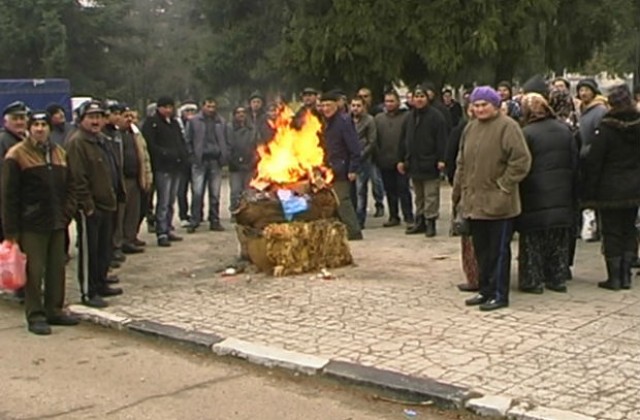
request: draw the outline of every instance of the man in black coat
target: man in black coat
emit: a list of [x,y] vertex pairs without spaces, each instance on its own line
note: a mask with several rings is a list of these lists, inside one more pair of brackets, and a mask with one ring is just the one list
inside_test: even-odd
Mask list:
[[156,214],[156,233],[159,246],[166,247],[171,246],[171,242],[183,240],[172,232],[173,207],[176,200],[180,174],[184,166],[188,163],[186,147],[180,126],[174,116],[174,100],[169,97],[161,97],[157,102],[157,111],[154,115],[146,119],[142,129],[143,135],[147,142],[151,159],[157,195]]
[[404,141],[400,142],[398,170],[401,174],[408,173],[414,187],[416,210],[416,221],[414,225],[406,230],[407,234],[425,233],[428,238],[436,235],[436,226],[435,222],[439,215],[440,199],[440,173],[444,168],[445,153],[448,130],[447,122],[439,111],[432,107],[426,90],[420,84],[413,92],[414,108],[409,115],[406,121]]

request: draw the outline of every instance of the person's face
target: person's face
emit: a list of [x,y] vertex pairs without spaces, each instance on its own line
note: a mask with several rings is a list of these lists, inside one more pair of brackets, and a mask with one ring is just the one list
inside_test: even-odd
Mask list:
[[447,91],[448,92],[444,92],[442,97],[443,101],[446,105],[448,105],[452,103],[452,95],[451,93]]
[[395,112],[399,107],[399,100],[393,95],[385,95],[384,104],[385,108],[387,112]]
[[490,119],[494,117],[498,114],[499,110],[487,101],[477,101],[472,104],[472,111],[476,118],[481,121]]
[[250,102],[250,107],[252,111],[252,112],[256,112],[262,109],[263,103],[262,99],[258,98],[252,98]]
[[175,109],[173,105],[168,105],[166,106],[158,107],[157,109],[159,114],[165,118],[172,118],[174,115]]
[[44,121],[34,121],[29,129],[30,137],[34,139],[38,143],[45,143],[49,137],[50,131],[50,126]]
[[578,95],[581,101],[585,103],[589,103],[595,98],[595,94],[589,87],[583,86],[578,90]]
[[195,116],[196,112],[196,110],[192,109],[187,109],[189,110],[184,110],[181,114],[181,118],[186,121],[190,120],[191,119]]
[[505,101],[511,98],[509,97],[511,96],[508,88],[504,86],[499,86],[497,90],[502,100]]
[[8,130],[12,132],[23,136],[26,132],[27,123],[27,119],[26,115],[22,114],[8,114],[5,118],[5,126]]
[[304,105],[308,107],[315,106],[317,102],[317,95],[308,93],[302,96],[302,100]]
[[121,126],[123,121],[121,112],[119,111],[114,111],[109,114],[107,118],[109,123],[116,126]]
[[80,124],[82,128],[91,133],[96,134],[101,131],[104,124],[105,119],[102,114],[98,113],[93,113],[85,115]]
[[475,118],[474,110],[473,106],[468,106],[466,112],[467,116],[470,120]]
[[138,123],[139,125],[139,113],[136,111],[130,111],[130,112],[132,116],[132,123],[137,125]]
[[428,103],[428,100],[427,93],[421,92],[413,95],[413,103],[414,107],[418,109],[422,109],[426,107]]
[[563,81],[562,80],[558,80],[553,83],[553,87],[559,91],[566,92],[568,91],[567,87]]
[[347,102],[345,97],[340,97],[337,102],[338,109],[343,110],[344,110],[346,106],[346,102]]
[[429,89],[428,89],[426,93],[427,97],[430,101],[433,101],[436,95],[435,96],[435,92]]
[[413,106],[413,95],[410,91],[409,93],[407,93],[405,98],[406,102],[409,106]]
[[244,108],[238,108],[234,114],[235,121],[240,124],[244,124],[246,121],[246,109]]
[[331,118],[337,113],[339,105],[337,101],[322,101],[321,104],[321,111],[325,118]]
[[370,90],[368,89],[360,89],[357,96],[361,98],[363,98],[362,99],[366,105],[370,105],[372,102],[372,95]]
[[352,100],[350,107],[351,112],[354,116],[359,117],[364,113],[364,105],[362,100]]
[[217,105],[215,102],[211,101],[212,102],[205,102],[202,107],[202,110],[203,114],[210,117],[215,115],[217,110]]
[[61,110],[50,116],[52,125],[63,125],[66,121],[65,112]]
[[134,112],[132,111],[127,111],[122,114],[122,128],[127,129],[129,129],[134,122]]

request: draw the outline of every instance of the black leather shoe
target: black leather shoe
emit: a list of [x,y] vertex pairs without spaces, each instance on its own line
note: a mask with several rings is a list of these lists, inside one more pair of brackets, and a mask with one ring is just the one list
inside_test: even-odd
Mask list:
[[225,228],[218,222],[213,222],[215,223],[210,223],[209,230],[211,231],[215,231],[220,232],[225,231]]
[[120,283],[120,280],[118,276],[116,275],[110,275],[105,279],[105,283],[109,285],[110,284],[116,284]]
[[551,284],[547,284],[546,287],[546,289],[556,292],[561,293],[565,293],[568,291],[567,286],[563,284],[557,285]]
[[348,237],[348,241],[354,241],[363,240],[364,238],[362,233],[361,232],[356,234],[350,235]]
[[399,219],[391,219],[389,220],[383,224],[383,227],[392,227],[399,226],[401,223]]
[[49,325],[60,326],[74,326],[79,324],[79,319],[74,316],[69,315],[65,314],[61,314],[53,317],[48,318]]
[[134,245],[138,247],[143,247],[147,245],[148,244],[144,241],[137,238],[135,240],[134,238],[133,245]]
[[507,302],[501,301],[499,301],[495,299],[492,299],[480,305],[480,307],[479,307],[481,311],[491,311],[507,307],[509,306]]
[[126,261],[126,257],[121,249],[115,249],[113,253],[112,261],[116,261],[122,263]]
[[105,308],[109,306],[107,302],[102,299],[103,298],[98,295],[96,295],[90,298],[83,298],[82,300],[82,304],[89,307],[101,309],[99,308]]
[[436,224],[435,219],[428,219],[426,223],[425,233],[426,237],[430,238],[436,236]]
[[470,306],[475,306],[483,304],[491,299],[488,299],[490,298],[484,296],[481,294],[477,294],[477,295],[473,297],[466,300],[465,301],[465,305]]
[[414,224],[414,225],[407,228],[405,232],[408,235],[418,234],[425,233],[426,231],[426,227],[424,223],[417,223],[419,224]]
[[28,323],[28,330],[32,333],[38,335],[50,335],[52,331],[49,325],[46,321],[42,320],[38,320],[36,321],[32,321]]
[[169,241],[174,242],[178,242],[183,241],[183,238],[172,233],[171,232],[168,236]]
[[478,292],[479,290],[479,286],[475,285],[471,285],[467,283],[462,283],[457,285],[458,290],[462,292]]
[[121,295],[123,294],[123,290],[120,288],[115,288],[108,286],[104,287],[98,291],[98,295],[102,297],[111,297]]
[[171,245],[171,243],[168,237],[164,236],[163,237],[159,237],[157,240],[157,245],[160,247],[170,247]]
[[375,218],[379,218],[384,216],[384,207],[377,207],[373,217]]
[[120,262],[113,260],[110,263],[109,267],[113,269],[115,269],[120,268],[122,264]]
[[134,254],[143,253],[145,249],[136,246],[132,244],[124,244],[122,247],[122,253],[127,254]]
[[539,295],[544,293],[544,289],[543,286],[539,285],[540,286],[527,287],[523,287],[519,288],[520,292],[531,294],[535,294]]

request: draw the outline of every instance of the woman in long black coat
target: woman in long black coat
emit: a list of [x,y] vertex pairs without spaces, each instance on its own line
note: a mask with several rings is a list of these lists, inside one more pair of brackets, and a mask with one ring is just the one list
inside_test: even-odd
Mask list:
[[608,99],[611,110],[603,117],[585,162],[584,175],[583,207],[599,209],[600,213],[603,241],[603,249],[607,268],[608,280],[598,283],[599,287],[611,290],[629,289],[631,285],[631,265],[636,256],[637,251],[635,222],[640,200],[640,112],[635,108],[629,88],[625,84],[613,88],[610,92]]
[[519,232],[519,287],[522,292],[541,294],[545,288],[559,292],[566,292],[566,282],[570,275],[569,264],[570,242],[575,219],[574,200],[578,153],[572,132],[566,124],[558,120],[544,97],[538,94],[532,93],[523,98],[523,118],[525,126],[523,130],[532,158],[532,164],[530,172],[520,185],[522,212],[516,221],[516,228]]

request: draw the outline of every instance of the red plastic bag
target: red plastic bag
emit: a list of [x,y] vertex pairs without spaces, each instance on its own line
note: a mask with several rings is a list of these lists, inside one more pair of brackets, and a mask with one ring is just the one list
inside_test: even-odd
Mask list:
[[17,243],[13,243],[5,240],[0,245],[0,288],[7,290],[14,291],[23,287],[26,283],[26,255],[22,253]]

